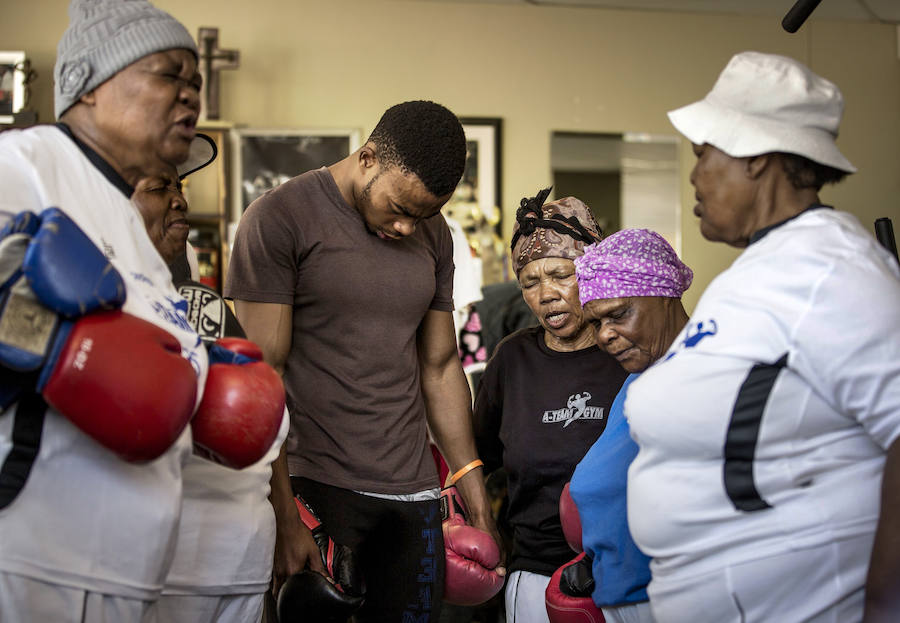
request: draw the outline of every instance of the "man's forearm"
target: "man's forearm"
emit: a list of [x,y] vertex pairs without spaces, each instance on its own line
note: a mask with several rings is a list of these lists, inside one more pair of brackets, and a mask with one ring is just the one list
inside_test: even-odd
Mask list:
[[293,500],[293,494],[287,462],[286,455],[286,444],[282,444],[282,446],[278,456],[272,464],[272,475],[270,479],[270,492],[269,499],[275,512],[277,521],[286,516],[290,516],[297,513],[296,506]]
[[[468,384],[459,364],[447,366],[441,374],[423,375],[423,388],[429,425],[437,445],[448,464],[451,475],[478,458],[472,426],[471,397]],[[477,467],[459,478],[456,485],[464,499],[473,522],[489,517],[491,512],[489,501],[483,484],[483,470]]]

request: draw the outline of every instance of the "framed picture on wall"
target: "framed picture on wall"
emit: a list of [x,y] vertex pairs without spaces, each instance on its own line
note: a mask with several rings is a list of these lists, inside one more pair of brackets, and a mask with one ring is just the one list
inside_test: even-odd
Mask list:
[[233,132],[236,169],[234,179],[234,189],[233,196],[238,203],[233,212],[239,216],[249,204],[268,190],[301,173],[332,164],[347,156],[360,146],[360,131],[356,129],[238,129]]
[[502,238],[501,218],[502,214],[501,175],[502,120],[498,118],[461,117],[461,122],[466,135],[467,153],[464,172],[455,192],[442,211],[445,217],[458,223],[465,234],[474,254],[482,261],[483,285],[507,280],[508,275],[505,248]]
[[492,224],[498,235],[501,235],[502,199],[501,194],[502,181],[501,158],[502,130],[502,118],[491,118],[460,117],[467,138],[467,156],[464,174],[454,194],[443,211],[468,229],[470,220],[482,220]]
[[25,74],[24,67],[26,56],[24,51],[0,51],[0,124],[12,124],[14,120],[14,114],[19,112],[23,109],[25,102]]

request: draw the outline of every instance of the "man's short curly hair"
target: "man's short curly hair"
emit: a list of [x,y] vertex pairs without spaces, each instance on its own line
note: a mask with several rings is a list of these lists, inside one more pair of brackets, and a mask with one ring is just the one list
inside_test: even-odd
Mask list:
[[384,168],[399,166],[404,173],[413,173],[420,179],[431,194],[438,197],[452,193],[462,177],[466,158],[466,138],[460,122],[450,110],[436,103],[428,101],[408,101],[394,106],[386,110],[368,139],[376,145],[376,157]]

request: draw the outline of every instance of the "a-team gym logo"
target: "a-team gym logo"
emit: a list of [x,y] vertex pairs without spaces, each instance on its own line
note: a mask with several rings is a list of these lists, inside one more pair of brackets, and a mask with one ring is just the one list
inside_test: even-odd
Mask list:
[[567,407],[556,410],[545,411],[542,417],[542,423],[552,424],[563,422],[563,429],[575,421],[580,419],[587,420],[600,420],[604,418],[604,407],[587,406],[587,401],[591,399],[592,395],[588,392],[572,394],[567,401]]

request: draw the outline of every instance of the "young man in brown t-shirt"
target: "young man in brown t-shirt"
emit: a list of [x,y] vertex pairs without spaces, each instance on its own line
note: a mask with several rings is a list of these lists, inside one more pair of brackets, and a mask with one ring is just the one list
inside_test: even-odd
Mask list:
[[[306,565],[321,570],[316,544],[296,513],[291,494],[299,493],[312,505],[335,541],[353,547],[360,559],[367,586],[366,603],[356,617],[360,621],[436,620],[443,590],[443,568],[437,474],[428,446],[426,423],[453,471],[477,460],[471,425],[471,398],[458,356],[452,317],[452,243],[448,227],[439,213],[462,175],[466,151],[465,136],[457,118],[446,107],[417,100],[388,109],[363,147],[338,163],[295,177],[252,203],[240,223],[225,289],[249,338],[261,346],[268,362],[284,375],[292,426],[284,451],[273,466],[271,498],[278,518],[273,589]],[[456,482],[468,506],[470,523],[497,537],[480,470]]]

